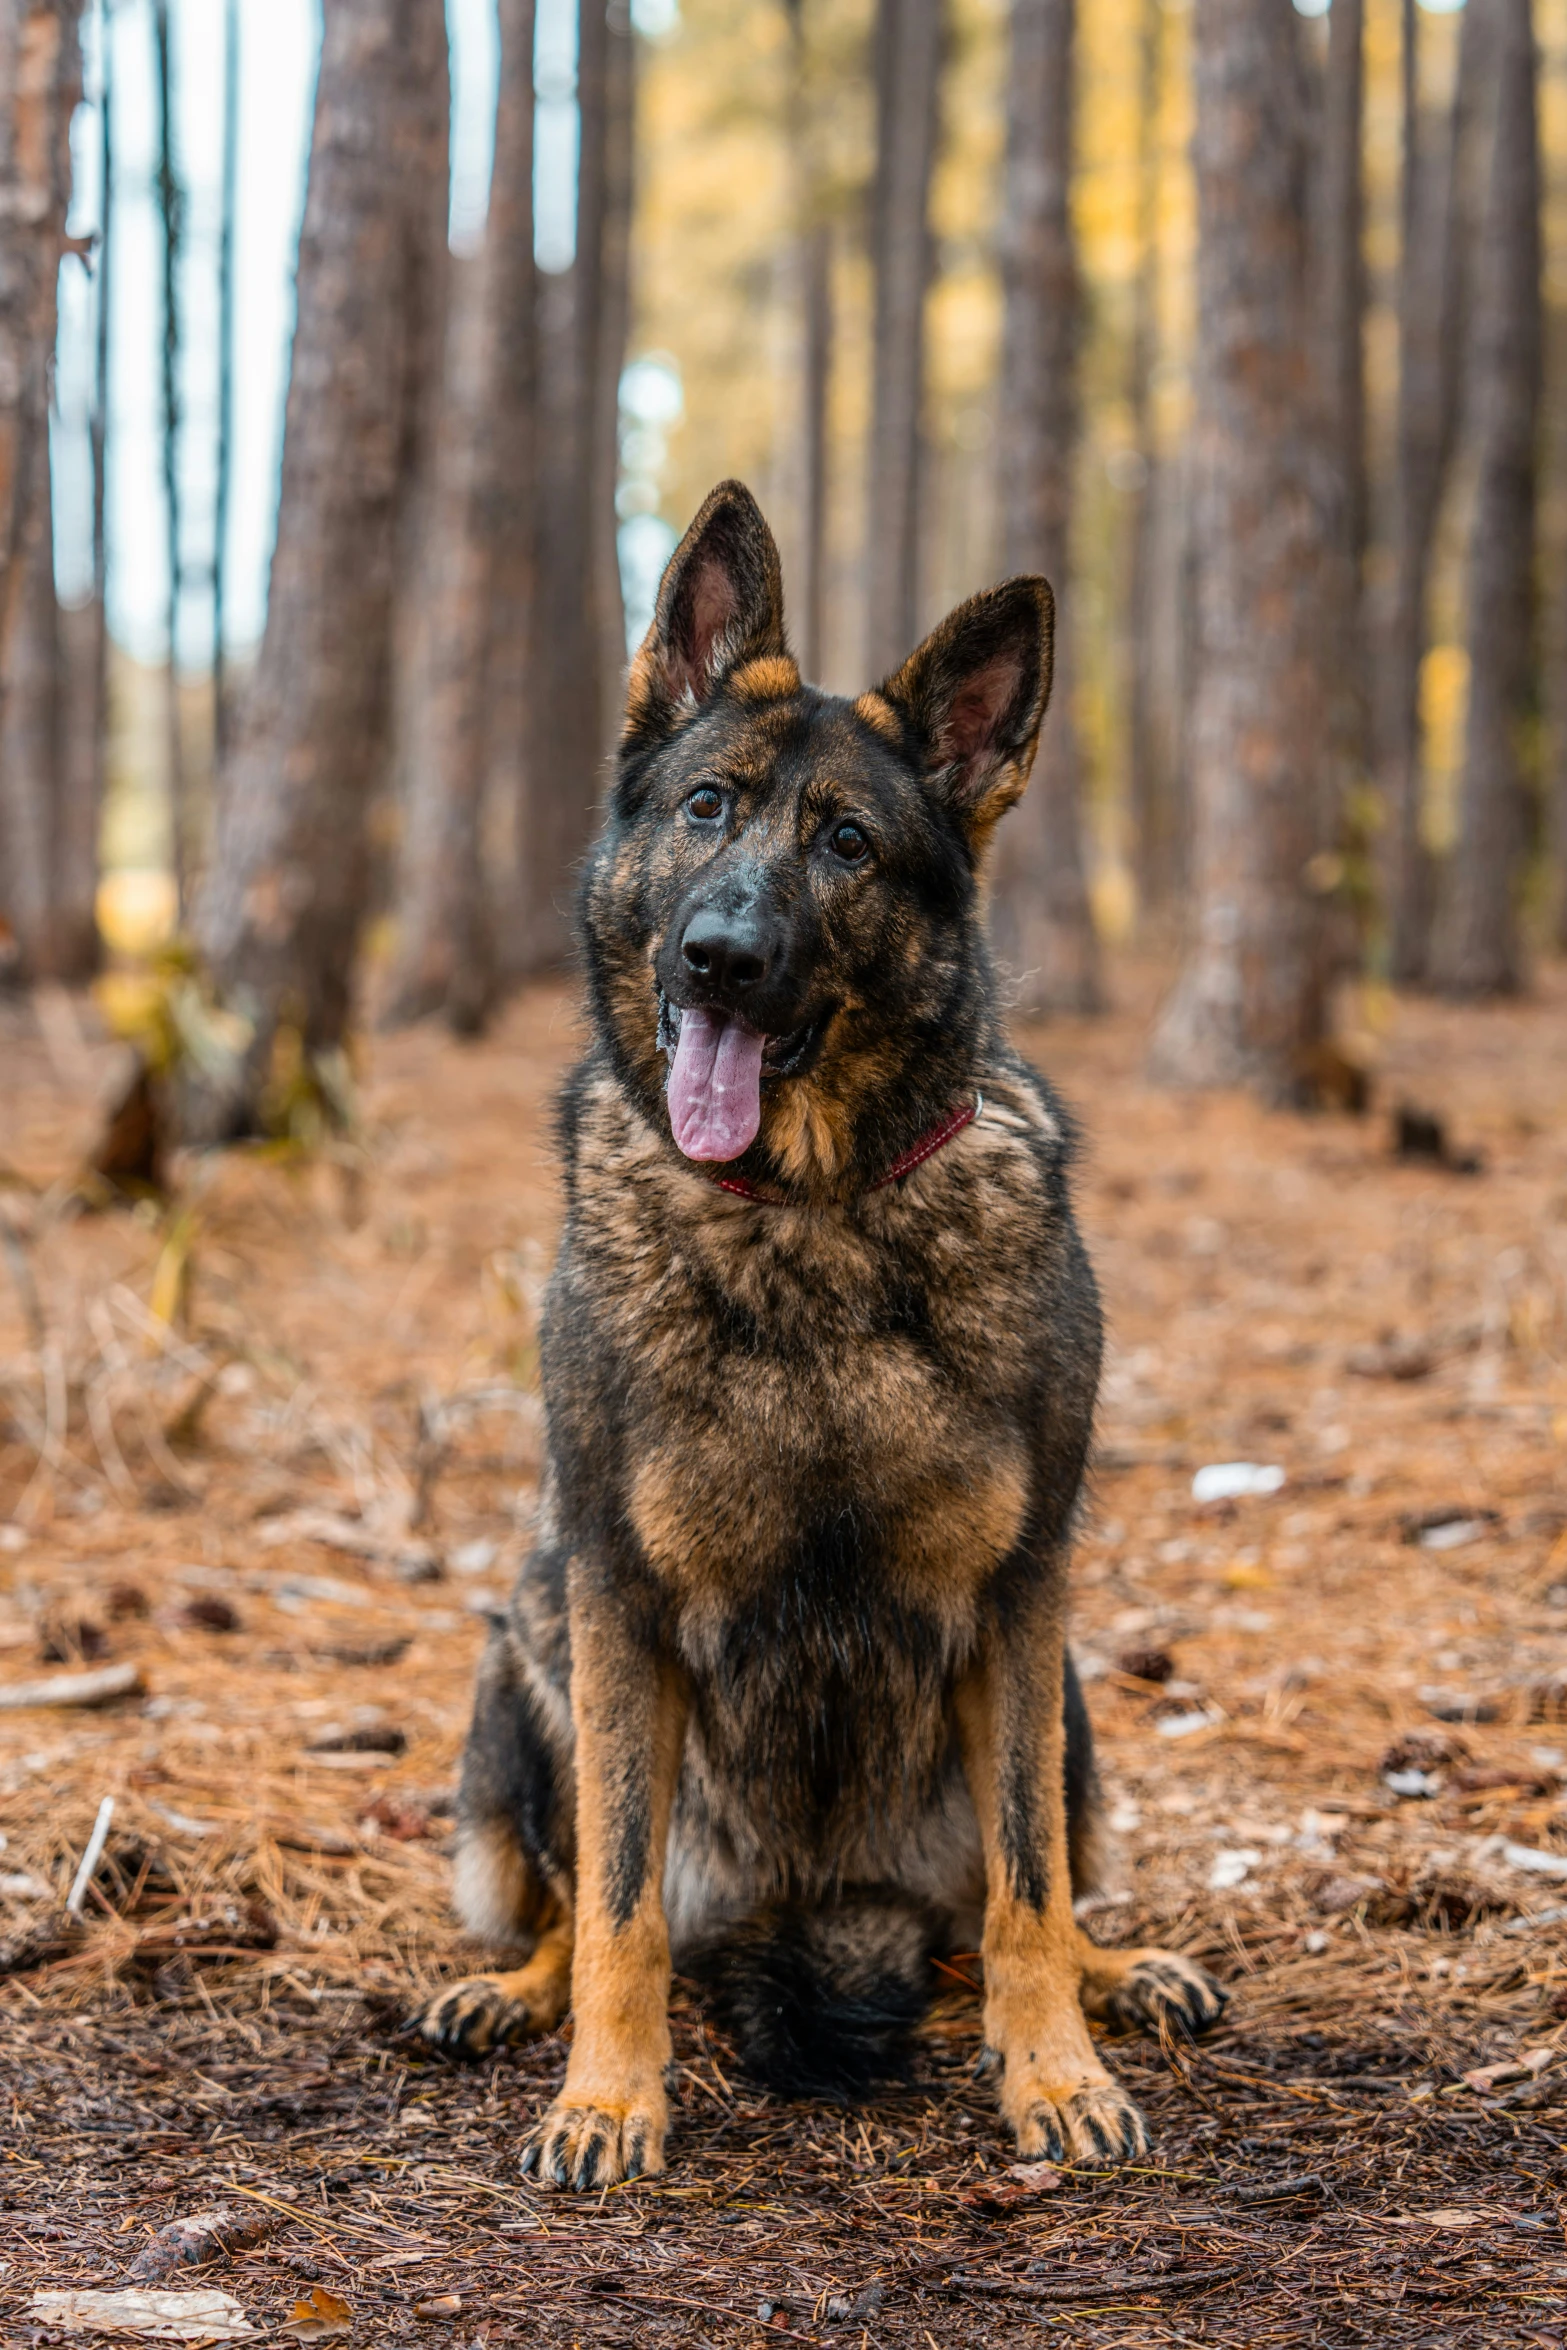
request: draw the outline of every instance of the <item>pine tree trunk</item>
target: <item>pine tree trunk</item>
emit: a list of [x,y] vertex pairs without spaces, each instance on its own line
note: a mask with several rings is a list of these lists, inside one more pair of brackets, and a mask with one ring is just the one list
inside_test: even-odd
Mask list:
[[829,431],[828,410],[833,354],[832,230],[823,220],[809,227],[802,241],[802,280],[801,547],[799,609],[799,653],[806,678],[820,681],[826,658],[827,540]]
[[58,787],[52,845],[52,888],[51,975],[64,982],[85,983],[96,974],[102,958],[96,911],[105,745],[101,722],[98,672],[103,633],[101,604],[96,600],[78,609],[58,610],[61,704],[58,723]]
[[1350,793],[1363,782],[1369,767],[1369,683],[1362,609],[1362,573],[1368,524],[1363,339],[1366,299],[1362,146],[1364,105],[1364,0],[1335,0],[1330,12],[1328,57],[1323,98],[1317,237],[1317,312],[1319,396],[1333,498],[1331,553],[1333,576],[1327,597],[1331,644],[1327,665],[1327,833],[1339,831]]
[[519,269],[516,240],[531,259],[533,0],[503,0],[497,130],[489,215],[480,254],[453,270],[442,403],[437,427],[428,530],[422,559],[404,763],[409,789],[399,877],[399,946],[386,1017],[392,1025],[440,1012],[459,1035],[477,1033],[492,1007],[496,978],[485,856],[486,787],[492,768],[491,728],[497,712],[490,681],[522,648],[492,643],[494,591],[505,561],[501,532],[524,536],[527,522],[504,494],[510,435],[528,427],[512,396],[515,371],[531,376],[527,352],[517,348],[531,321],[531,272]]
[[1164,0],[1142,0],[1139,34],[1137,269],[1128,387],[1133,446],[1141,468],[1129,518],[1123,654],[1125,676],[1127,800],[1140,911],[1144,916],[1167,905],[1174,885],[1172,779],[1162,767],[1154,712],[1155,530],[1160,482],[1152,409],[1152,378],[1158,344],[1160,151],[1159,124],[1164,72]]
[[[519,885],[510,966],[517,977],[559,967],[569,955],[575,870],[596,825],[607,740],[605,549],[604,383],[611,365],[618,383],[619,359],[606,309],[605,261],[608,247],[612,78],[606,0],[581,0],[577,86],[580,126],[576,249],[570,270],[541,280],[539,300],[539,549],[533,661],[536,686],[519,841]],[[617,104],[612,120],[623,136],[629,128],[629,107]]]
[[[1357,581],[1365,543],[1367,504],[1363,339],[1366,287],[1363,247],[1365,207],[1362,158],[1364,70],[1364,0],[1335,0],[1330,12],[1320,180],[1319,308],[1320,368],[1329,443],[1339,484],[1339,542]],[[1359,638],[1358,618],[1352,632]]]
[[631,250],[634,197],[635,42],[627,0],[608,0],[604,128],[604,212],[599,270],[599,321],[593,394],[594,414],[593,546],[597,567],[594,592],[601,647],[601,739],[606,746],[616,738],[623,711],[627,657],[625,612],[619,567],[616,497],[619,468],[619,380],[624,365],[631,313]]
[[1457,844],[1435,961],[1437,985],[1450,996],[1479,997],[1515,992],[1524,982],[1518,899],[1529,832],[1523,738],[1531,714],[1534,633],[1535,455],[1542,349],[1540,199],[1536,52],[1529,0],[1486,0],[1494,12],[1495,121],[1475,283],[1471,422],[1479,465],[1467,576],[1468,713]]
[[80,97],[79,0],[0,0],[0,678],[4,673],[7,641],[26,578],[48,463],[48,380],[55,339],[56,291],[71,184],[69,133],[73,110]]
[[326,0],[309,178],[297,276],[297,308],[278,521],[265,634],[221,784],[215,853],[197,930],[221,997],[255,1024],[238,1093],[207,1092],[188,1109],[192,1138],[215,1139],[256,1125],[281,1030],[294,1034],[308,1061],[341,1046],[350,1026],[357,948],[369,877],[367,811],[386,756],[393,615],[405,504],[419,468],[440,351],[446,254],[448,94],[445,22],[440,0]]
[[1546,723],[1546,760],[1544,778],[1544,816],[1552,869],[1553,893],[1550,909],[1550,941],[1558,952],[1567,952],[1567,310],[1553,304],[1546,314],[1550,344],[1545,369],[1548,442],[1545,460],[1551,493],[1542,498],[1542,521],[1551,516],[1555,527],[1541,567],[1549,598],[1542,658],[1543,712]]
[[866,557],[866,661],[873,675],[889,673],[914,646],[920,627],[918,561],[924,358],[924,307],[931,262],[928,202],[937,131],[941,28],[941,0],[878,0],[875,65],[877,148],[872,225],[872,262],[875,280]]
[[1427,636],[1427,601],[1434,540],[1456,438],[1465,282],[1465,170],[1481,75],[1485,7],[1466,8],[1450,120],[1440,131],[1422,115],[1419,99],[1419,13],[1415,0],[1404,0],[1402,246],[1399,291],[1399,358],[1392,601],[1380,666],[1379,759],[1387,817],[1383,863],[1390,975],[1397,984],[1416,984],[1427,974],[1435,878],[1421,831],[1423,788],[1420,677]]
[[1000,482],[1005,572],[1044,572],[1056,594],[1056,681],[1030,790],[998,837],[992,931],[998,961],[1010,980],[1016,1009],[1026,1016],[1102,1009],[1098,951],[1086,887],[1080,817],[1080,751],[1072,716],[1073,608],[1071,569],[1072,494],[1079,422],[1078,351],[1081,309],[1070,207],[1074,100],[1075,0],[1013,0],[1003,241],[1004,334],[1001,397]]
[[492,444],[494,513],[487,660],[489,715],[486,760],[487,839],[495,843],[498,883],[490,890],[490,914],[498,980],[513,974],[532,724],[534,597],[538,542],[536,483],[539,378],[536,268],[534,259],[533,156],[535,101],[533,84],[534,0],[500,0],[501,57],[494,164],[486,231],[496,297]]
[[1197,572],[1197,647],[1190,735],[1192,810],[1191,933],[1182,970],[1153,1040],[1152,1073],[1168,1082],[1191,1085],[1250,1083],[1275,1099],[1293,1094],[1324,1024],[1323,915],[1306,870],[1320,843],[1321,584],[1325,538],[1309,346],[1306,214],[1308,146],[1295,13],[1275,0],[1197,0],[1195,165],[1199,211],[1198,306],[1193,428],[1193,533]]
[[833,329],[831,225],[820,214],[819,174],[812,136],[814,115],[803,0],[785,0],[791,39],[789,134],[794,253],[793,290],[798,307],[799,401],[794,472],[797,510],[795,635],[805,677],[820,680],[825,653],[828,449],[827,441]]
[[15,609],[0,686],[0,911],[13,936],[4,976],[24,982],[55,975],[56,915],[54,886],[55,842],[61,774],[61,697],[59,616],[53,576],[48,469],[38,480],[31,519],[19,562]]

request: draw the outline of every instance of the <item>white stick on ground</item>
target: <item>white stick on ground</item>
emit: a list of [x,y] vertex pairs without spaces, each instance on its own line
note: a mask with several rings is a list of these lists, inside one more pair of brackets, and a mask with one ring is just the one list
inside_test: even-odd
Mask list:
[[101,1801],[95,1823],[66,1904],[68,1915],[80,1915],[95,1871],[103,1853],[115,1809],[115,1798],[106,1795]]

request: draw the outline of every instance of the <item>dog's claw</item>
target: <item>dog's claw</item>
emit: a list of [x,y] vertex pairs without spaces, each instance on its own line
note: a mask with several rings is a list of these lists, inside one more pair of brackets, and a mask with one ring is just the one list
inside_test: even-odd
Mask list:
[[1013,2126],[1020,2155],[1030,2160],[1067,2161],[1096,2169],[1133,2160],[1147,2153],[1148,2139],[1142,2115],[1130,2098],[1112,2081],[1087,2083],[1032,2102]]
[[662,2171],[664,2124],[660,2116],[637,2105],[614,2109],[556,2103],[543,2118],[520,2151],[519,2166],[523,2176],[536,2176],[545,2186],[582,2192]]

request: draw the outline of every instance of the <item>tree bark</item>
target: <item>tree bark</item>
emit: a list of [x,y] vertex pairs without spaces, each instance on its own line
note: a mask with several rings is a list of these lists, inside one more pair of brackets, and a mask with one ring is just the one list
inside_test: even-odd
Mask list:
[[179,263],[184,234],[184,192],[179,180],[174,147],[174,62],[169,0],[154,0],[152,25],[159,114],[159,148],[155,183],[161,235],[162,323],[161,352],[161,457],[165,528],[167,657],[163,681],[165,771],[178,916],[181,926],[188,920],[196,854],[192,808],[184,747],[178,647],[183,574],[179,447],[182,420],[179,387],[181,328],[179,305]]
[[1010,976],[1016,1009],[1026,1016],[1102,1009],[1098,950],[1087,893],[1080,823],[1080,750],[1072,716],[1073,658],[1071,522],[1080,408],[1078,374],[1080,303],[1076,250],[1070,211],[1074,102],[1075,0],[1013,0],[1002,254],[1004,312],[1000,452],[1004,570],[1045,573],[1056,594],[1055,686],[1030,791],[998,837],[992,929],[998,961]]
[[1367,487],[1363,337],[1366,300],[1362,145],[1364,105],[1364,0],[1332,0],[1322,114],[1316,253],[1317,277],[1318,393],[1333,503],[1331,538],[1332,581],[1327,593],[1331,641],[1325,677],[1328,694],[1325,828],[1330,839],[1340,831],[1351,792],[1364,781],[1369,767],[1369,679],[1362,611],[1362,582],[1367,526]]
[[561,966],[570,952],[573,875],[596,824],[607,735],[605,540],[613,521],[605,500],[605,385],[621,369],[605,271],[609,242],[611,131],[629,135],[631,110],[614,91],[606,0],[581,0],[577,90],[580,124],[576,249],[568,271],[541,279],[539,298],[539,576],[549,587],[535,599],[533,660],[536,689],[519,828],[519,879],[509,966],[516,978]]
[[1294,1094],[1324,1023],[1324,916],[1306,870],[1321,841],[1321,590],[1325,537],[1308,328],[1307,237],[1308,142],[1294,12],[1273,0],[1197,0],[1195,166],[1199,217],[1197,345],[1193,429],[1193,530],[1197,572],[1197,645],[1190,741],[1192,808],[1192,929],[1181,974],[1156,1030],[1151,1065],[1156,1078],[1184,1085],[1252,1084],[1274,1099]]
[[1140,912],[1145,915],[1168,904],[1175,878],[1173,781],[1161,761],[1154,713],[1155,531],[1159,485],[1159,457],[1152,415],[1152,378],[1158,344],[1160,149],[1159,124],[1164,68],[1164,0],[1142,0],[1139,34],[1137,189],[1137,267],[1128,385],[1133,447],[1142,466],[1129,517],[1124,632],[1127,798]]
[[1364,70],[1364,0],[1332,0],[1323,111],[1318,262],[1320,371],[1327,432],[1339,486],[1339,539],[1346,561],[1353,566],[1356,586],[1366,537],[1367,499],[1363,338],[1366,280],[1363,246],[1365,208],[1362,157]]
[[1546,315],[1551,341],[1545,369],[1549,439],[1545,462],[1554,494],[1542,499],[1542,522],[1547,514],[1555,520],[1552,541],[1544,552],[1542,575],[1549,583],[1545,642],[1542,649],[1543,711],[1546,723],[1545,818],[1553,872],[1553,895],[1550,910],[1550,940],[1558,952],[1567,952],[1567,503],[1567,395],[1567,311],[1553,304]]
[[622,717],[627,656],[625,614],[619,567],[616,497],[619,467],[619,382],[625,359],[631,312],[631,253],[634,200],[635,43],[628,0],[609,0],[607,15],[604,119],[604,206],[599,269],[599,321],[593,394],[594,412],[593,548],[597,567],[594,590],[601,649],[601,742],[606,746],[614,740]]
[[1493,12],[1495,117],[1475,284],[1471,426],[1479,462],[1467,578],[1468,713],[1457,844],[1435,960],[1437,985],[1449,996],[1480,997],[1516,992],[1525,980],[1517,898],[1529,833],[1523,736],[1531,715],[1534,673],[1535,446],[1542,356],[1540,193],[1536,52],[1529,0],[1486,0]]
[[1387,817],[1383,866],[1390,975],[1396,984],[1415,985],[1427,975],[1434,896],[1433,867],[1421,833],[1424,776],[1420,711],[1420,675],[1427,637],[1427,603],[1433,546],[1456,439],[1465,302],[1467,226],[1466,171],[1478,102],[1485,23],[1484,6],[1465,9],[1450,117],[1441,130],[1422,114],[1419,96],[1419,13],[1414,0],[1403,0],[1403,159],[1393,593],[1380,666],[1379,759]]
[[830,223],[820,215],[819,177],[812,135],[813,112],[803,0],[786,0],[791,45],[789,134],[794,245],[794,290],[798,305],[799,341],[799,402],[795,469],[798,511],[798,579],[795,606],[799,658],[807,678],[820,679],[825,652],[828,452],[828,404],[832,359],[832,237]]
[[448,94],[446,38],[441,0],[326,0],[308,189],[298,268],[297,309],[277,532],[265,634],[222,781],[215,854],[197,932],[221,997],[254,1024],[238,1091],[209,1091],[190,1111],[192,1135],[209,1140],[257,1125],[281,1030],[292,1032],[308,1062],[341,1046],[350,1024],[357,944],[368,882],[367,808],[382,771],[388,730],[391,635],[404,507],[420,463],[440,345],[446,253]]
[[49,482],[46,467],[37,485],[30,526],[19,559],[15,611],[0,686],[0,913],[12,933],[5,976],[23,983],[54,974],[56,937],[54,866],[61,777],[61,647],[52,558]]
[[52,843],[51,975],[62,982],[83,983],[94,977],[102,960],[96,908],[105,753],[98,686],[103,610],[96,600],[79,609],[57,610],[61,697],[57,739],[58,785]]
[[919,517],[924,375],[924,308],[931,263],[928,201],[937,132],[941,26],[941,0],[878,0],[875,43],[877,154],[871,221],[871,255],[875,281],[866,554],[866,664],[877,677],[888,673],[904,659],[919,635]]
[[54,347],[57,285],[71,185],[69,138],[70,121],[81,91],[78,0],[0,0],[0,674],[26,568],[48,461],[48,373]]
[[533,86],[534,0],[501,0],[502,68],[498,90],[495,160],[486,229],[496,281],[493,465],[494,518],[487,657],[486,838],[495,843],[497,882],[488,895],[498,980],[514,970],[533,700],[532,644],[538,535],[537,496],[539,365],[533,202],[534,90]]
[[439,1013],[458,1034],[476,1034],[492,1008],[497,978],[485,858],[487,785],[495,767],[496,684],[519,659],[522,643],[495,640],[495,606],[516,545],[526,545],[531,452],[533,0],[500,0],[500,75],[490,205],[481,251],[453,272],[442,405],[436,436],[429,528],[422,566],[405,758],[408,788],[399,882],[399,945],[386,1017],[391,1025]]

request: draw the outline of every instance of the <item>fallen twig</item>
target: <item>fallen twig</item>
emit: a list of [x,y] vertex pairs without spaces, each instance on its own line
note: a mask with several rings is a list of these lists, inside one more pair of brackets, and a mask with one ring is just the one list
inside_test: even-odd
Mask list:
[[124,1696],[142,1693],[145,1686],[140,1666],[132,1662],[123,1662],[87,1672],[56,1675],[39,1680],[0,1687],[0,1711],[45,1707],[92,1708]]

